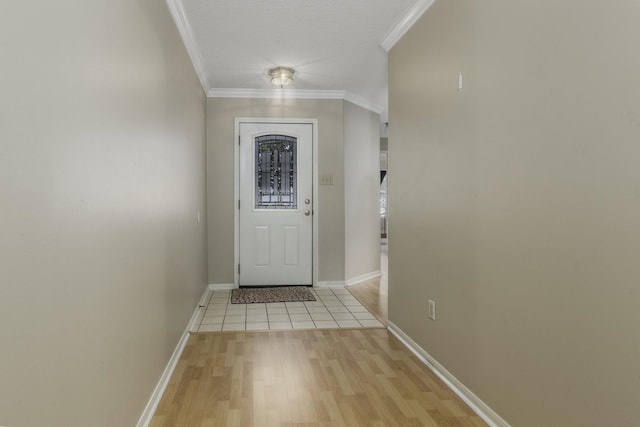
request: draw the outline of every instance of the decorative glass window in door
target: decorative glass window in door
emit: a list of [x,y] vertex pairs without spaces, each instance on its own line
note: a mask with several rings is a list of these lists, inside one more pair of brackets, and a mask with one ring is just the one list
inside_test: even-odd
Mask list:
[[265,135],[255,138],[255,209],[297,209],[297,138],[283,135]]

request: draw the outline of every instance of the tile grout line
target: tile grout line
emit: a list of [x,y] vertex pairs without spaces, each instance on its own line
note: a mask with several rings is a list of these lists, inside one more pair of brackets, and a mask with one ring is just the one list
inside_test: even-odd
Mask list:
[[[377,320],[370,311],[349,293],[338,294],[332,289],[328,289],[326,295],[324,292],[319,294],[313,289],[312,291],[317,302],[321,302],[321,306],[329,316],[333,325],[329,327],[338,329],[343,328],[339,322],[350,322],[355,321],[359,328],[375,327],[379,325],[364,325],[363,321],[370,321]],[[322,320],[313,319],[312,314],[304,301],[301,301],[302,305],[294,307],[288,307],[285,301],[283,304],[285,313],[276,313],[270,314],[268,310],[268,303],[264,303],[265,312],[268,330],[271,330],[271,323],[276,323],[277,321],[272,322],[271,315],[282,314],[287,313],[288,323],[292,330],[296,330],[294,327],[294,321],[291,316],[293,314],[304,314],[312,320],[301,320],[295,322],[309,322],[313,324],[315,329],[324,329],[324,326],[317,326]],[[233,315],[229,311],[230,305],[230,292],[226,292],[224,311],[222,315],[222,323],[219,330],[224,330],[224,326],[237,323],[226,323],[226,317]],[[360,308],[365,308],[364,312],[360,311],[354,312],[346,305],[344,299],[354,298]],[[243,326],[243,331],[247,331],[249,322],[248,318],[249,314],[249,304],[242,304],[244,307],[243,314],[234,313],[234,315],[244,315]],[[334,298],[340,304],[328,306],[323,299],[323,297],[329,297]],[[206,314],[216,295],[215,290],[210,297],[204,314]],[[304,313],[290,313],[289,308],[304,307]],[[335,314],[349,314],[353,319],[336,319]],[[374,319],[359,319],[356,315],[361,313],[374,317]],[[206,316],[202,316],[198,330],[203,326],[202,322]],[[330,307],[336,308],[341,311],[331,311]],[[218,311],[213,311],[214,316],[218,317]],[[266,323],[258,321],[252,323]],[[348,328],[352,326],[344,326],[344,328]],[[217,295],[222,296],[220,291]],[[302,329],[313,329],[311,328],[299,328]],[[221,300],[217,297],[216,301]]]

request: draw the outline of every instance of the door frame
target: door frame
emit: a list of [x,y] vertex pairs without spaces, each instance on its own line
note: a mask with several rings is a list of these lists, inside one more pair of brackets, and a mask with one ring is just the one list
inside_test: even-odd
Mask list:
[[318,278],[318,269],[319,255],[318,246],[319,242],[318,235],[318,220],[319,216],[318,199],[318,119],[300,118],[266,118],[236,117],[234,131],[234,242],[234,288],[239,288],[239,279],[238,268],[240,257],[239,238],[240,240],[240,213],[239,209],[240,161],[239,144],[240,146],[240,126],[242,123],[255,124],[310,124],[312,128],[312,181],[313,185],[312,190],[313,194],[312,201],[313,222],[312,227],[312,285],[317,288]]

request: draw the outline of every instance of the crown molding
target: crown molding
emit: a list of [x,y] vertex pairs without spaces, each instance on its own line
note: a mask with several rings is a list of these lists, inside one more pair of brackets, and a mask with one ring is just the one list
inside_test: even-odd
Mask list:
[[346,92],[344,100],[378,114],[380,114],[384,111],[384,107],[382,107],[358,95],[354,94],[350,92]]
[[380,45],[387,53],[415,23],[433,4],[436,0],[415,0],[395,25],[385,36],[380,43]]
[[310,90],[284,89],[253,89],[231,88],[214,88],[209,90],[207,96],[211,98],[245,98],[282,99],[333,99],[344,100],[381,115],[384,110],[384,108],[375,104],[360,96],[344,90]]
[[209,89],[209,85],[204,70],[204,65],[200,51],[196,42],[190,25],[187,19],[185,11],[181,0],[166,0],[170,12],[190,58],[195,71],[198,77],[205,94]]
[[211,98],[266,98],[303,99],[344,99],[346,91],[337,90],[308,90],[286,89],[256,89],[234,88],[211,88],[207,96]]

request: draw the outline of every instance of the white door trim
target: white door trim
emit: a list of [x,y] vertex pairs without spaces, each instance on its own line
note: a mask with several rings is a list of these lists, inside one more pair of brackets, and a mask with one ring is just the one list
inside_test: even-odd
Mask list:
[[271,124],[275,123],[290,124],[312,124],[313,168],[313,195],[312,199],[313,219],[313,243],[312,274],[313,286],[316,287],[318,282],[318,267],[319,263],[318,238],[318,220],[319,216],[318,201],[318,119],[296,118],[259,118],[235,117],[234,140],[234,242],[234,288],[239,288],[239,283],[238,266],[240,258],[239,246],[240,232],[239,228],[240,222],[238,203],[240,195],[239,190],[240,181],[239,152],[240,123],[267,123]]

